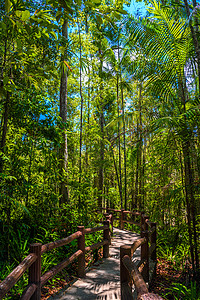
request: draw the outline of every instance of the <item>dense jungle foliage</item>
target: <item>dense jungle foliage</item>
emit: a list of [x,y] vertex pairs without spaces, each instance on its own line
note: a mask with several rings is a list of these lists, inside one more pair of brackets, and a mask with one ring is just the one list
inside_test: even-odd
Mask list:
[[[130,11],[131,0],[37,0],[33,1],[19,0],[4,0],[0,4],[0,190],[0,280],[4,279],[28,253],[29,243],[38,242],[46,243],[67,236],[76,230],[77,225],[93,226],[99,216],[93,214],[96,207],[108,207],[144,211],[158,224],[158,256],[172,262],[185,276],[185,282],[175,286],[163,297],[177,299],[199,299],[198,291],[200,242],[200,111],[200,7],[197,0],[180,0],[146,0],[146,15]],[[57,251],[43,257],[43,272],[73,250],[73,245]],[[18,299],[27,281],[27,274],[23,277],[6,299]],[[70,270],[66,270],[65,278]]]

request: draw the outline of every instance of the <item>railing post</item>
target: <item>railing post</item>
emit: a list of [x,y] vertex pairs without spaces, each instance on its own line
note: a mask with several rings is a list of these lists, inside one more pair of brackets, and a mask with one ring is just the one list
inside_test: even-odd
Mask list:
[[142,271],[141,273],[143,277],[145,282],[149,282],[149,251],[148,236],[148,232],[146,231],[142,231],[141,235],[142,239],[144,236],[146,239],[146,243],[142,244],[141,247],[141,261],[144,260],[145,260],[144,266]]
[[[120,278],[121,296],[121,300],[126,300],[125,296],[126,292],[123,290],[128,286],[124,284],[126,283],[128,284],[131,283],[131,279],[128,271],[124,265],[122,261],[122,258],[126,255],[128,255],[131,259],[131,246],[127,245],[123,245],[121,246],[120,247]],[[130,285],[130,290],[132,290],[131,287]]]
[[113,235],[113,214],[112,213],[109,215],[110,217],[111,231],[111,235]]
[[[151,235],[151,239],[150,237],[151,244],[154,244],[154,242],[156,246],[156,236],[157,236],[156,229],[156,223],[152,222],[151,224],[151,228],[155,227],[155,229],[153,233]],[[155,248],[151,255],[151,259],[154,261],[156,261],[157,257],[156,252],[156,247]]]
[[147,231],[148,229],[148,223],[147,225],[146,220],[147,220],[150,218],[146,215],[144,215],[144,231]]
[[82,251],[83,253],[78,258],[78,277],[83,278],[85,275],[85,241],[84,226],[77,226],[77,231],[79,231],[83,234],[78,238],[78,249]]
[[30,245],[30,253],[33,253],[37,255],[37,260],[30,266],[29,271],[29,277],[28,282],[29,284],[33,284],[33,283],[37,285],[37,288],[33,295],[32,294],[31,300],[40,300],[41,298],[41,250],[42,244],[40,243],[35,243]]
[[140,231],[142,235],[142,231],[144,231],[143,224],[144,226],[144,212],[141,212],[141,218]]
[[124,219],[124,209],[121,209],[121,213],[120,222],[120,227],[122,231],[124,228],[124,221],[123,223]]
[[109,256],[109,251],[110,237],[109,222],[110,221],[104,221],[103,224],[108,226],[108,229],[104,229],[103,234],[103,238],[104,240],[108,240],[109,243],[105,245],[103,245],[103,258],[108,258]]
[[110,222],[109,223],[109,245],[111,245],[111,233],[110,226],[111,222],[110,215],[107,215],[106,217],[106,221]]

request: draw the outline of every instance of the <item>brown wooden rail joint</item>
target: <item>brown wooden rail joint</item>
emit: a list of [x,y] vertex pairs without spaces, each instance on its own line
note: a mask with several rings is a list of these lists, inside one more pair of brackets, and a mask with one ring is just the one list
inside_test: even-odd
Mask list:
[[37,259],[37,255],[35,253],[31,253],[12,271],[0,284],[0,299],[2,299],[10,289],[14,286],[24,273]]
[[46,252],[54,249],[55,248],[63,246],[68,244],[74,240],[79,238],[82,234],[82,232],[78,231],[74,233],[67,237],[60,240],[59,240],[45,244],[46,245],[42,245],[41,251],[41,255],[42,254]]
[[127,255],[125,255],[122,259],[122,263],[123,263],[126,269],[129,274],[130,277],[133,281],[134,282],[137,294],[138,295],[140,295],[148,293],[148,289],[146,284],[142,276],[139,272],[136,266],[131,260],[131,258]]
[[104,221],[103,224],[108,226],[106,228],[105,230],[104,228],[103,235],[103,240],[107,240],[109,242],[103,246],[103,256],[104,258],[108,258],[109,256],[109,252],[110,236],[109,221]]
[[148,236],[148,232],[146,231],[142,231],[141,233],[141,237],[146,239],[146,242],[141,245],[141,260],[146,260],[147,262],[144,267],[142,273],[142,275],[145,281],[148,282],[149,280],[149,247],[148,240],[149,242]]
[[71,255],[72,256],[64,260],[60,263],[52,268],[52,269],[48,271],[43,275],[42,274],[41,281],[41,286],[43,286],[46,282],[52,278],[63,269],[65,268],[77,258],[78,258],[83,255],[83,252],[80,250],[77,251]]
[[78,225],[77,230],[81,232],[82,234],[83,235],[79,236],[78,241],[78,250],[81,250],[82,252],[83,253],[79,256],[78,257],[78,276],[82,278],[85,276],[85,231],[84,226],[79,226]]
[[100,231],[104,231],[102,230],[107,229],[107,225],[103,226],[100,226],[92,228],[88,228],[84,229],[84,234],[88,234],[93,233]]
[[37,257],[36,261],[30,266],[29,271],[29,277],[28,281],[29,285],[34,284],[38,287],[37,288],[33,294],[31,298],[31,300],[40,300],[41,296],[41,252],[42,244],[40,243],[30,244],[30,253],[35,253]]
[[36,290],[37,289],[37,285],[35,284],[31,284],[27,286],[22,295],[20,299],[21,300],[29,300]]
[[92,244],[92,245],[86,247],[85,250],[86,252],[100,248],[100,247],[105,245],[110,243],[109,242],[108,240],[104,240],[104,241]]
[[138,248],[143,244],[147,242],[146,238],[144,237],[142,238],[141,238],[135,241],[131,246],[131,256],[133,256],[133,255],[137,248]]

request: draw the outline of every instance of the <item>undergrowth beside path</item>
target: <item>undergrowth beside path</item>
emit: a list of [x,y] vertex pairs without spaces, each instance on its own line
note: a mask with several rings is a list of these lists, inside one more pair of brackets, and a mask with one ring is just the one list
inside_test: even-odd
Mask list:
[[159,258],[158,260],[157,267],[156,276],[153,280],[151,287],[152,292],[161,296],[165,299],[170,300],[179,300],[183,299],[200,300],[200,291],[196,285],[196,284],[189,280],[188,275],[188,269],[183,269],[177,268],[177,266],[170,261],[168,261],[165,259]]

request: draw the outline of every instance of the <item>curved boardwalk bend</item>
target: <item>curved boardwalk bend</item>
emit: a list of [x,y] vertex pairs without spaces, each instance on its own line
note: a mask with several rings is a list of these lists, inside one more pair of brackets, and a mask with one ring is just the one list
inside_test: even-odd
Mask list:
[[[30,248],[30,253],[22,262],[22,263],[13,270],[0,285],[0,298],[1,300],[20,278],[27,269],[29,272],[29,284],[21,296],[21,300],[40,300],[41,296],[41,287],[75,259],[78,259],[78,273],[79,279],[70,287],[60,292],[59,294],[49,298],[49,300],[63,300],[67,299],[71,300],[110,299],[120,299],[124,300],[139,299],[163,299],[157,295],[148,293],[148,287],[145,282],[149,282],[154,273],[156,262],[156,223],[150,222],[147,217],[142,213],[111,209],[107,208],[106,219],[103,226],[92,228],[84,228],[84,226],[78,226],[77,231],[70,236],[58,241],[53,242],[44,245],[40,244],[32,244]],[[78,249],[71,257],[66,259],[41,276],[41,257],[43,253],[58,247],[66,245],[77,238],[78,241]],[[91,268],[85,274],[85,252],[99,248],[103,245],[103,260],[99,262]],[[103,231],[103,240],[85,248],[85,234],[91,234],[98,231]],[[123,230],[125,223],[129,223],[139,225],[141,229],[141,237],[137,234],[133,232]],[[120,223],[121,229],[113,228],[113,215],[120,212],[120,218],[116,218]],[[141,218],[139,223],[135,221],[137,217]],[[111,232],[113,232],[113,236],[111,240]]]
[[[121,299],[120,282],[120,245],[130,245],[140,237],[139,235],[130,231],[126,231],[115,228],[114,229],[112,241],[110,248],[109,258],[105,258],[98,263],[89,270],[86,274],[85,278],[78,279],[73,285],[65,290],[63,290],[56,296],[48,298],[50,300],[79,300],[90,300],[97,299],[101,300],[112,299]],[[140,260],[141,250],[138,248],[136,251],[133,259],[136,263]],[[136,293],[134,293],[135,299],[136,297]]]

